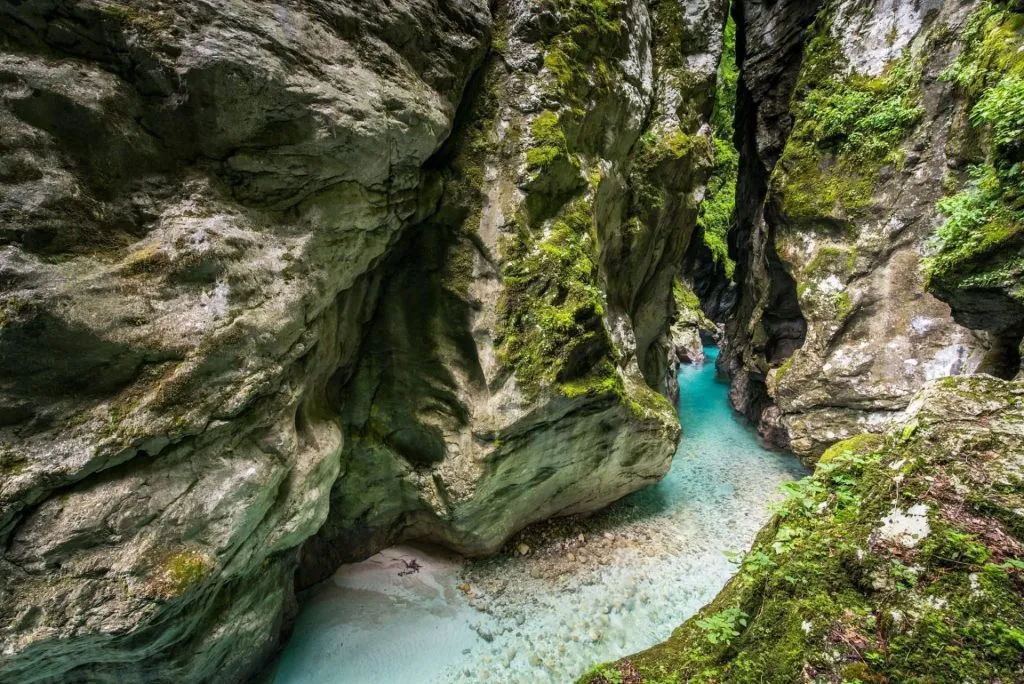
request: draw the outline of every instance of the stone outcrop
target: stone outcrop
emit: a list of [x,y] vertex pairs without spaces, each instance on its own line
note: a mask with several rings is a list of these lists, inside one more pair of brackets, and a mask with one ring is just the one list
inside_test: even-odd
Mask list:
[[0,7],[0,429],[0,680],[243,680],[272,652],[293,608],[294,583],[309,584],[339,563],[402,539],[430,539],[471,554],[489,553],[520,527],[547,516],[590,511],[659,478],[668,468],[680,432],[663,383],[674,303],[670,286],[688,246],[714,155],[708,128],[725,4],[627,0],[488,3],[484,0],[314,1],[296,7],[258,1],[199,3],[29,0]]
[[679,392],[677,376],[681,364],[699,364],[705,361],[704,345],[714,343],[719,332],[718,327],[702,310],[700,301],[689,285],[681,279],[675,282],[673,286],[676,315],[670,331],[670,344],[668,357],[666,385],[669,389],[669,396],[677,401]]
[[991,336],[955,324],[950,307],[929,294],[921,264],[933,248],[933,229],[944,220],[938,207],[948,169],[959,165],[955,153],[957,122],[963,118],[963,100],[944,73],[963,46],[960,39],[972,7],[955,4],[871,3],[868,7],[833,1],[818,8],[799,2],[764,5],[754,2],[737,5],[743,19],[738,129],[741,163],[735,242],[740,299],[729,325],[723,363],[734,374],[733,405],[756,422],[767,440],[812,460],[832,442],[865,430],[880,430],[926,381],[941,376],[991,370],[985,360]]
[[[647,385],[670,394],[661,376],[673,307],[671,282],[689,241],[704,180],[711,164],[706,126],[712,101],[699,95],[713,89],[725,6],[714,2],[681,14],[681,4],[663,3],[652,17],[644,3],[566,2],[553,15],[545,5],[511,4],[498,15],[495,49],[479,75],[462,127],[434,161],[442,191],[436,212],[410,231],[409,243],[394,253],[359,361],[345,382],[347,443],[327,523],[303,549],[300,582],[319,580],[337,564],[404,537],[430,539],[472,555],[491,552],[522,525],[554,515],[593,511],[665,474],[679,433],[671,405]],[[685,78],[698,84],[684,93],[674,86]]]
[[834,445],[821,457],[814,476],[793,485],[776,518],[762,530],[752,549],[741,559],[739,571],[715,600],[675,631],[666,643],[599,669],[581,681],[602,684],[612,681],[772,681],[1018,681],[1024,674],[1021,657],[1024,611],[1020,598],[1024,541],[1020,512],[1024,499],[1020,476],[1024,461],[1024,384],[981,375],[945,378],[928,383],[911,401],[902,420],[883,435],[865,434]]

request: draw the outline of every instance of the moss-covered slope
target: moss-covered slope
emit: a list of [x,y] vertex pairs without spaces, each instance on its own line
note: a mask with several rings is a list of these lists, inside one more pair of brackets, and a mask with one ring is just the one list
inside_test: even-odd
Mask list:
[[712,603],[676,630],[667,642],[612,665],[601,666],[582,680],[591,684],[611,682],[1011,682],[1024,678],[1024,438],[1024,384],[979,376],[943,379],[929,384],[913,399],[904,421],[883,435],[864,435],[836,444],[823,455],[813,476],[793,484],[775,519],[763,529],[751,550],[740,559],[738,573]]

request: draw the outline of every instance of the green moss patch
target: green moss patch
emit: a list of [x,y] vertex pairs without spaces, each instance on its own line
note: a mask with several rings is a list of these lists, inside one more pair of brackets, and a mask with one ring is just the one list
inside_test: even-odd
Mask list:
[[126,258],[120,268],[121,274],[127,276],[135,276],[156,275],[170,264],[170,259],[166,251],[160,249],[159,245],[151,244],[132,252]]
[[166,555],[157,565],[153,584],[158,593],[168,598],[180,596],[203,582],[209,576],[213,569],[213,563],[203,554],[194,550],[183,550]]
[[728,254],[728,234],[732,224],[735,201],[739,156],[733,144],[734,123],[738,77],[735,49],[736,29],[734,20],[729,15],[724,31],[724,44],[716,81],[715,101],[711,118],[713,133],[714,169],[708,181],[698,217],[698,224],[704,244],[710,251],[714,260],[724,271],[727,278],[732,278],[736,266]]
[[602,319],[605,309],[604,294],[597,285],[598,279],[593,219],[589,203],[581,199],[570,204],[539,235],[520,224],[517,234],[505,245],[504,288],[500,311],[502,317],[499,339],[505,363],[514,369],[521,386],[529,393],[536,393],[540,388],[578,379],[588,375],[602,358],[608,357],[612,351],[611,341]]
[[698,297],[688,285],[677,277],[673,282],[672,290],[676,313],[676,320],[695,326],[702,330],[709,331],[716,331],[716,325],[704,314]]
[[[1023,445],[1010,424],[1021,416],[1020,386],[992,380],[947,382],[938,417],[925,410],[909,429],[895,429],[885,436],[865,435],[834,445],[821,459],[813,476],[786,485],[788,495],[749,552],[737,561],[737,574],[713,602],[676,630],[666,642],[612,666],[593,671],[580,681],[602,684],[627,661],[635,673],[633,682],[886,682],[1019,681],[1024,673],[1024,544],[1019,531],[986,511],[1024,505],[1024,481],[1006,475]],[[985,404],[1007,417],[999,426],[964,430],[964,422]],[[928,521],[911,535],[893,534],[892,528],[910,517]]]
[[965,186],[958,192],[939,201],[938,208],[946,220],[935,232],[931,245],[933,252],[923,263],[929,288],[939,292],[948,292],[961,288],[999,288],[1020,301],[1024,301],[1024,195],[1024,15],[1002,2],[983,2],[972,16],[963,37],[964,47],[957,59],[943,74],[965,100],[970,124],[980,136],[986,155],[985,161],[968,169]]
[[545,166],[560,158],[569,154],[566,138],[559,124],[559,116],[553,112],[546,110],[536,117],[531,126],[531,132],[534,145],[527,152],[527,163],[529,167],[534,168]]
[[785,217],[791,221],[845,220],[865,210],[871,199],[880,169],[886,164],[897,165],[901,162],[901,144],[912,131],[922,115],[919,90],[920,66],[909,53],[886,67],[881,75],[871,78],[849,71],[846,58],[828,20],[831,8],[825,7],[810,30],[812,37],[808,43],[793,103],[794,126],[781,159],[771,179],[771,188]]
[[592,88],[608,89],[611,79],[611,70],[604,60],[609,46],[617,46],[621,38],[621,21],[627,4],[622,0],[556,0],[555,4],[561,19],[559,32],[546,45],[544,64],[553,77],[552,91],[561,96],[564,105],[581,105]]

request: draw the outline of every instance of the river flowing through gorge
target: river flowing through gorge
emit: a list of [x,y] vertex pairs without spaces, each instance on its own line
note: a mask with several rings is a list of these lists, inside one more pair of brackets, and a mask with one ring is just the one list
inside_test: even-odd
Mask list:
[[513,539],[496,557],[468,562],[440,550],[409,545],[389,548],[360,563],[342,566],[331,579],[302,596],[301,613],[272,680],[277,684],[432,682],[570,683],[592,665],[654,645],[715,596],[736,569],[729,557],[748,548],[781,495],[780,485],[807,473],[794,456],[764,450],[749,427],[741,424],[728,405],[728,386],[715,377],[716,348],[706,348],[706,363],[680,368],[679,416],[685,431],[669,474],[660,483],[636,493],[589,518],[563,518],[533,527]]

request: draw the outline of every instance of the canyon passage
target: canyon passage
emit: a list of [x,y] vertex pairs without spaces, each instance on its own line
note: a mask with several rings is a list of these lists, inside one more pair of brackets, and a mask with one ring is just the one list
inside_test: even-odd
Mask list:
[[1024,682],[1024,0],[0,0],[0,684],[225,684],[390,681],[775,684]]
[[[745,552],[784,494],[779,486],[808,472],[795,457],[762,449],[751,427],[744,425],[728,404],[728,384],[716,378],[717,348],[705,347],[706,362],[680,366],[678,411],[684,434],[667,477],[586,520],[561,520],[527,531],[528,541],[512,540],[495,558],[464,563],[442,551],[406,546],[389,548],[358,564],[343,566],[334,576],[302,598],[302,608],[273,680],[274,684],[429,682],[570,682],[594,664],[653,646],[715,596],[736,569],[736,557]],[[423,568],[411,573],[406,563],[415,558]],[[526,556],[517,551],[520,542],[531,546]]]

